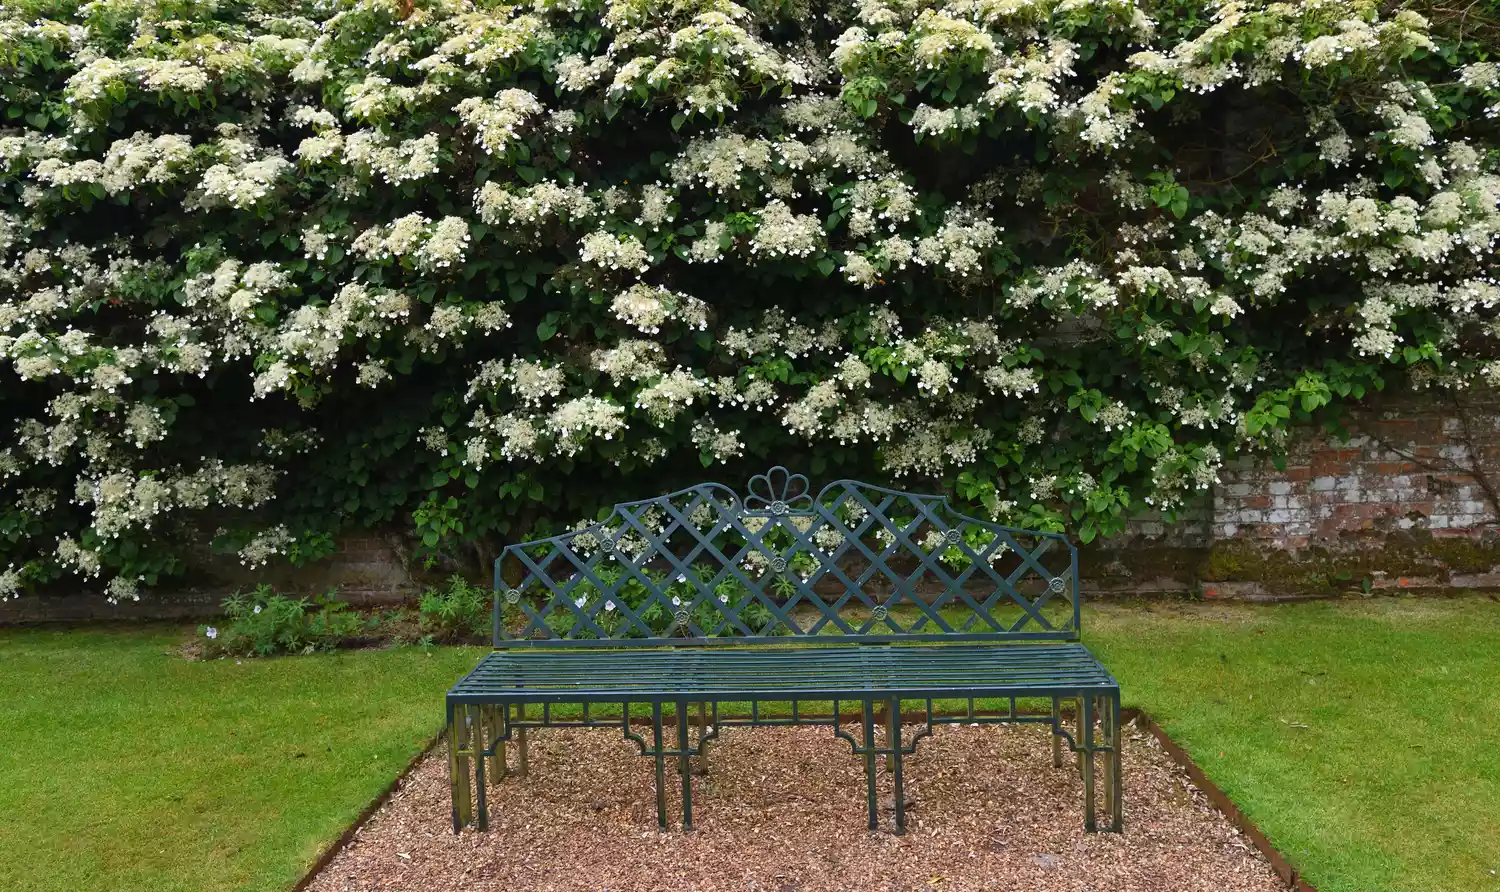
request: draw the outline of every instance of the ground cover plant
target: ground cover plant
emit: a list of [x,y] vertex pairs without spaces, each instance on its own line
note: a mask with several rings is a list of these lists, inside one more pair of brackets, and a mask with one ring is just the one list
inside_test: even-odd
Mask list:
[[987,517],[1095,537],[1145,506],[1169,510],[1209,484],[1232,454],[1280,449],[1290,425],[1395,381],[1448,394],[1496,377],[1497,119],[1500,78],[1483,12],[1338,0],[1293,3],[1091,0],[806,3],[801,0],[530,0],[512,5],[484,0],[15,0],[0,12],[0,408],[13,421],[0,436],[0,592],[88,583],[118,600],[183,569],[190,546],[207,541],[249,563],[325,555],[344,527],[397,525],[449,555],[488,558],[498,542],[590,515],[625,491],[655,494],[714,470],[735,481],[774,457],[807,471],[870,479],[927,478]]
[[[0,846],[0,876],[17,892],[107,887],[121,892],[217,889],[285,890],[441,726],[440,695],[481,653],[475,648],[392,648],[261,659],[185,660],[179,651],[188,629],[0,631]],[[1322,892],[1500,889],[1500,778],[1495,761],[1493,655],[1500,646],[1500,606],[1485,598],[1444,600],[1396,599],[1258,607],[1227,605],[1092,605],[1086,608],[1087,642],[1121,679],[1127,705],[1146,708]]]

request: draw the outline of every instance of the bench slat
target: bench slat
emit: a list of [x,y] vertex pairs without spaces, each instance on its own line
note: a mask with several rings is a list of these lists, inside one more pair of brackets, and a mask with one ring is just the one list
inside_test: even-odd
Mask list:
[[727,697],[766,698],[822,692],[830,698],[850,695],[939,690],[949,693],[1113,689],[1118,683],[1084,646],[1042,645],[857,648],[838,647],[769,649],[757,651],[703,650],[637,650],[618,652],[497,651],[489,655],[449,693],[456,702],[524,701],[545,699],[700,698],[709,692]]

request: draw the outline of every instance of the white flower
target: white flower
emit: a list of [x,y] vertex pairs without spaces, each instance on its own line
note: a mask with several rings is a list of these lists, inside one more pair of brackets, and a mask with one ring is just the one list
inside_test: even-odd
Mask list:
[[210,626],[205,629],[205,633],[206,637],[212,640],[218,638],[218,630],[214,627]]

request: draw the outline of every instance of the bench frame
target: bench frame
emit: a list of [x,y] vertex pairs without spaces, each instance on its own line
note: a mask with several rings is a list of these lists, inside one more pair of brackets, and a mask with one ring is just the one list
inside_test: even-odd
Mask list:
[[[909,493],[849,480],[835,481],[813,496],[804,477],[779,466],[750,480],[746,497],[711,482],[664,496],[616,505],[604,520],[566,534],[507,547],[495,564],[494,652],[448,692],[446,709],[454,829],[488,827],[487,786],[529,771],[527,731],[544,727],[616,728],[655,763],[657,826],[667,830],[666,764],[677,762],[684,831],[692,828],[692,774],[708,772],[708,746],[726,726],[826,725],[865,762],[869,830],[877,830],[876,762],[882,758],[894,784],[894,833],[905,830],[903,761],[938,724],[1046,724],[1052,733],[1054,767],[1061,767],[1065,743],[1084,782],[1084,827],[1096,828],[1095,760],[1102,755],[1105,830],[1122,829],[1120,690],[1118,684],[1079,643],[1078,551],[1063,535],[1002,527],[956,512],[942,496]],[[794,657],[819,684],[787,687],[749,683],[710,689],[692,683],[692,674],[641,677],[641,648],[694,654],[698,660],[741,660],[770,671],[792,654],[779,648],[723,649],[790,644],[805,648]],[[881,656],[867,647],[922,646],[935,658],[956,644],[985,647],[947,651],[949,656],[978,654],[998,672],[972,680],[950,674],[927,684],[849,671],[849,653]],[[934,700],[965,700],[966,710],[946,712],[934,708]],[[1082,659],[1097,671],[1082,675],[1057,671]],[[1008,708],[981,714],[977,699],[1000,699]],[[749,713],[721,714],[720,704],[748,702]],[[586,649],[587,659],[560,659],[559,648]],[[1028,698],[1050,703],[1050,712],[1018,708]],[[522,568],[513,585],[501,573],[507,561]],[[807,713],[805,704],[831,702],[832,713]],[[790,703],[790,711],[765,713],[766,702]],[[513,769],[506,744],[517,749]]]

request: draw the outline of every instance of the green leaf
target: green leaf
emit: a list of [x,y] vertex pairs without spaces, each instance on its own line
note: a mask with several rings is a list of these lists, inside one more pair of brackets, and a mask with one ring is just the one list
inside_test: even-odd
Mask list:
[[836,262],[831,258],[825,257],[816,264],[817,268],[824,277],[830,276],[834,271],[836,267]]
[[42,112],[35,112],[26,114],[25,119],[28,124],[37,129],[45,129],[48,125],[50,121],[49,116]]

